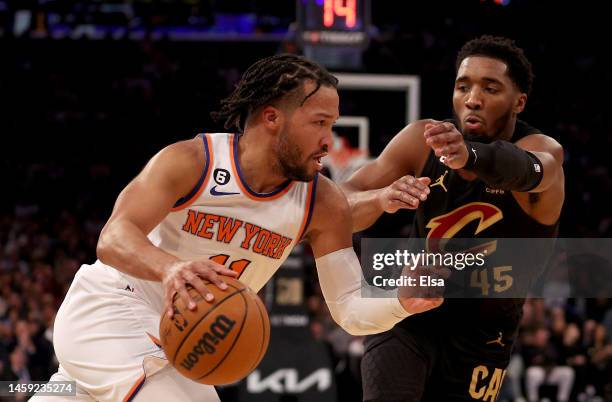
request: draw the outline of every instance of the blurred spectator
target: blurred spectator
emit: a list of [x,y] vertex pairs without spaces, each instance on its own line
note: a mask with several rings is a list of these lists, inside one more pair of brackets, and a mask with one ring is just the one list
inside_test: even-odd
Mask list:
[[539,388],[543,383],[557,385],[557,401],[562,402],[568,402],[572,388],[574,379],[574,372],[571,367],[563,365],[558,365],[560,354],[556,347],[550,341],[550,331],[546,328],[538,328],[526,338],[522,353],[526,368],[526,381],[527,397],[530,402],[535,402],[539,401]]
[[27,354],[20,347],[16,347],[12,352],[10,356],[10,362],[8,366],[5,371],[5,377],[7,381],[13,381],[28,382],[32,380],[30,373],[27,366]]
[[607,339],[605,327],[599,324],[593,324],[590,328],[592,335],[589,336],[589,340],[586,344],[590,358],[587,371],[588,381],[587,390],[590,388],[595,390],[596,395],[605,395],[608,397],[612,396],[612,389],[609,388],[612,386],[612,343]]

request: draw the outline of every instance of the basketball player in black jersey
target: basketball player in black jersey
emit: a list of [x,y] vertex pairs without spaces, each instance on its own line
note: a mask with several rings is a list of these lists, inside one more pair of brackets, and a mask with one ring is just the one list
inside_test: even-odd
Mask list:
[[[391,141],[379,157],[356,172],[343,186],[351,206],[355,232],[368,227],[384,212],[393,213],[402,208],[415,209],[414,237],[493,237],[555,237],[564,197],[563,150],[558,142],[517,118],[525,107],[533,76],[531,67],[522,50],[506,38],[484,36],[466,43],[459,53],[456,64],[456,78],[453,96],[454,118],[446,121],[422,120],[410,124]],[[412,402],[495,401],[499,392],[522,312],[523,299],[446,299],[440,308],[406,318],[388,332],[368,337],[362,365],[364,400],[372,402]],[[436,221],[444,216],[444,224]]]

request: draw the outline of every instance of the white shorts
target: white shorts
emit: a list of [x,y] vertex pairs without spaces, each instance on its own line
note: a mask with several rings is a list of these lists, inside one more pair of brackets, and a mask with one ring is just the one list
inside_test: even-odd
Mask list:
[[[84,401],[89,397],[100,402],[139,401],[193,401],[210,402],[219,400],[214,387],[196,383],[184,377],[169,365],[162,350],[155,342],[158,337],[160,313],[154,309],[129,287],[127,280],[117,271],[99,262],[92,265],[83,265],[77,273],[56,317],[54,328],[54,342],[55,352],[60,363],[60,369],[53,379],[73,380],[77,381],[77,392]],[[53,401],[58,402],[58,398],[53,396]],[[36,397],[32,400],[42,401]]]

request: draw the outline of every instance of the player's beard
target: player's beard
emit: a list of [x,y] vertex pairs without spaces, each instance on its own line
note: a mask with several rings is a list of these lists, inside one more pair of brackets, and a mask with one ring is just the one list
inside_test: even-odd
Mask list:
[[[459,128],[463,135],[465,140],[484,143],[490,143],[501,138],[504,130],[510,123],[513,117],[513,113],[510,108],[507,112],[492,122],[487,122],[488,129],[486,133],[476,133],[466,132],[463,126],[463,122],[458,117],[456,113],[454,113],[454,119],[459,124]],[[511,138],[504,138],[505,140],[509,140]],[[493,129],[493,132],[488,131]]]
[[282,175],[291,180],[306,182],[313,180],[316,174],[316,171],[311,173],[307,171],[307,164],[308,160],[303,160],[303,153],[297,144],[293,143],[291,140],[291,136],[286,128],[283,128],[279,134],[277,145],[276,153],[278,157],[278,167]]

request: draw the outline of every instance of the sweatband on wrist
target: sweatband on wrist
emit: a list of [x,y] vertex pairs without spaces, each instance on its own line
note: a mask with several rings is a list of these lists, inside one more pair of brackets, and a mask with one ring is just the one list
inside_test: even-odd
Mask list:
[[465,141],[468,153],[468,160],[464,168],[474,173],[482,180],[491,187],[510,191],[527,192],[538,186],[543,176],[543,166],[539,159],[532,153],[522,149],[507,141],[499,140],[488,144],[471,141]]

